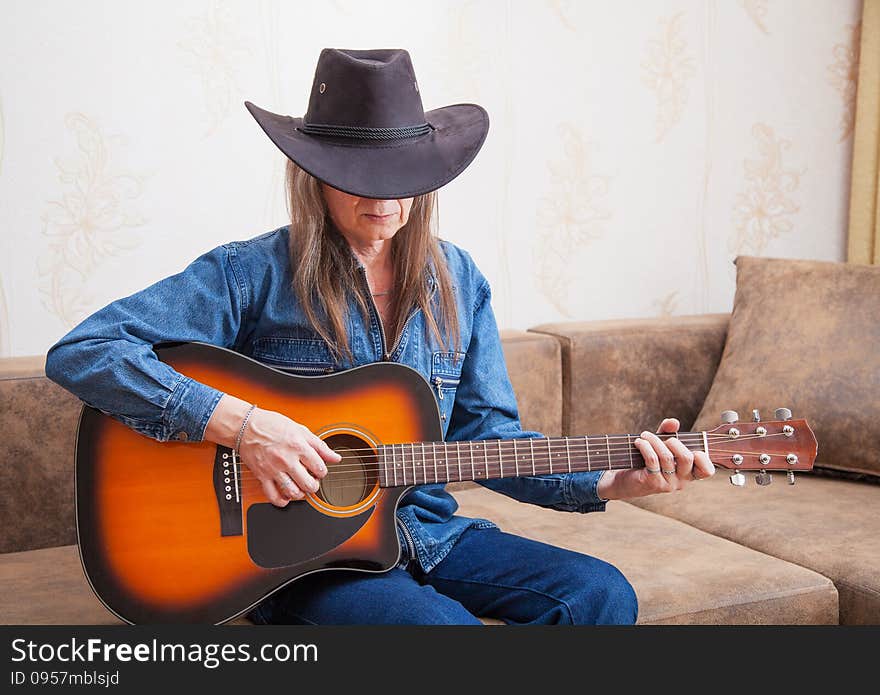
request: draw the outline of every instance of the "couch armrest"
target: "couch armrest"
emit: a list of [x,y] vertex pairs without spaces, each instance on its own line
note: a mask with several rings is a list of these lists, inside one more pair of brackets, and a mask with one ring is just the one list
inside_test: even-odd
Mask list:
[[529,331],[554,336],[560,343],[562,351],[563,432],[568,435],[611,433],[637,433],[647,429],[655,431],[662,417],[677,417],[683,430],[688,430],[696,419],[711,384],[722,354],[730,313],[657,318],[551,323],[535,326]]

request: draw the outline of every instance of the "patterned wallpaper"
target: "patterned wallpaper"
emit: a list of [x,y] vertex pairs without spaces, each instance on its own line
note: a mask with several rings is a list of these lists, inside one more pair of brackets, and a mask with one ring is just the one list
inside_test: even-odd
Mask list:
[[284,224],[283,158],[242,106],[245,99],[276,112],[302,116],[320,48],[406,47],[411,53],[426,109],[459,102],[479,102],[491,113],[490,135],[475,162],[440,192],[441,235],[468,249],[489,278],[500,326],[523,328],[542,322],[730,311],[737,254],[844,260],[861,0],[657,0],[616,4],[598,0],[390,0],[384,3],[211,0],[176,2],[4,0],[0,27],[0,206],[0,356],[40,354],[78,321],[107,303],[178,271],[197,255],[225,241],[248,238]]

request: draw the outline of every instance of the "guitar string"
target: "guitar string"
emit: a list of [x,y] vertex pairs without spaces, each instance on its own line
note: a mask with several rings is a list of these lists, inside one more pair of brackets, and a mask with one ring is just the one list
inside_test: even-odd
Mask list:
[[[378,483],[383,488],[406,487],[415,485],[438,484],[457,481],[451,480],[439,480],[440,467],[435,470],[436,479],[431,480],[429,475],[434,466],[433,461],[429,467],[426,460],[422,466],[421,476],[423,480],[416,480],[419,476],[418,464],[412,470],[413,474],[412,479],[399,484],[390,484],[390,478],[386,469],[385,474],[387,479],[384,486],[381,485],[380,474],[384,466],[376,466],[378,471],[370,471],[374,474],[366,486],[363,481],[344,481],[340,483],[333,483],[331,490],[361,490],[361,500],[372,493]],[[242,494],[257,494],[265,498],[262,482],[252,473],[241,469],[240,474],[240,480],[239,489]],[[460,468],[457,461],[452,467],[467,472],[467,467],[471,466],[471,477],[464,477],[459,480],[477,481],[481,479],[478,474],[480,470],[484,470],[487,464],[485,460],[480,465],[475,459],[473,465],[469,462],[464,462]],[[553,460],[540,457],[536,457],[532,474],[559,474],[567,471],[552,471]],[[633,462],[629,457],[614,456],[609,459],[609,468],[602,467],[595,470],[608,470],[611,466],[611,461],[630,460],[632,468],[641,468],[645,467],[644,457],[640,463]],[[769,465],[756,469],[751,469],[739,467],[724,467],[730,470],[795,470],[789,467],[777,468],[770,469]],[[503,459],[494,457],[487,463],[493,467],[497,463],[503,463]],[[360,465],[355,465],[355,470],[359,472],[367,472],[367,467]],[[517,477],[515,476],[494,476],[491,470],[488,479],[496,479],[500,477]],[[715,450],[722,453],[740,453],[730,450]],[[779,457],[785,454],[770,454],[771,457]],[[544,464],[548,464],[548,470],[543,469]],[[752,435],[753,438],[768,435]],[[291,501],[303,501],[303,497]],[[333,472],[338,473],[335,469],[339,467],[337,463]],[[400,469],[402,479],[403,468]],[[617,469],[627,469],[624,466]],[[309,492],[312,496],[317,493]],[[443,467],[448,468],[444,462]],[[245,464],[238,464],[240,467]]]
[[[571,447],[557,446],[555,450],[552,445],[548,453],[546,445],[540,449],[529,447],[529,452],[522,452],[504,451],[500,452],[492,446],[486,446],[485,452],[473,453],[474,466],[485,467],[486,457],[491,464],[500,462],[509,465],[515,465],[521,456],[527,463],[521,465],[528,468],[531,460],[542,462],[559,460],[562,467],[567,466],[562,455],[563,450],[567,454],[572,453]],[[402,449],[385,452],[391,454],[391,460],[386,454],[384,462],[368,462],[349,464],[343,464],[347,459],[362,461],[360,456],[352,456],[344,454],[340,462],[329,464],[328,468],[336,472],[364,470],[383,470],[396,462],[396,458],[400,457],[402,465],[410,467],[422,465],[413,460],[413,449],[404,444],[397,445]],[[608,447],[599,447],[593,454],[601,457],[601,461],[615,461],[626,460],[634,450],[641,457],[641,451],[631,445],[624,448],[612,446],[610,456]],[[435,458],[439,466],[442,460],[437,458],[437,454],[442,454],[443,450],[437,451],[437,447],[421,450],[422,446],[417,446],[414,454],[419,457],[419,461],[434,467]],[[449,454],[442,459],[443,466],[452,461],[455,452],[455,462],[449,465],[458,466],[460,460],[462,466],[471,466],[470,457],[462,460],[460,449],[456,447],[454,452],[448,448],[444,450]],[[739,453],[744,456],[759,456],[759,453],[742,452],[726,449],[713,448],[713,451],[721,453]],[[785,436],[780,433],[767,435],[748,435],[739,439],[765,438],[775,436]],[[374,458],[379,458],[374,449],[345,449],[346,453],[354,451],[369,451]],[[574,453],[583,459],[588,450],[584,449]],[[524,438],[518,441],[535,441],[535,438]],[[769,456],[787,456],[783,453],[773,453]],[[608,468],[597,463],[596,470]],[[238,459],[238,465],[248,465]],[[250,471],[242,470],[243,475]],[[422,443],[411,443],[417,445]]]
[[[333,489],[337,490],[344,489],[358,489],[372,491],[378,482],[382,488],[407,487],[415,485],[436,484],[477,481],[489,479],[495,479],[517,477],[508,475],[502,476],[492,475],[491,469],[489,478],[477,475],[465,477],[459,480],[431,479],[430,473],[433,467],[429,467],[426,472],[430,474],[426,478],[423,471],[416,478],[422,477],[422,480],[410,479],[404,483],[401,479],[399,484],[391,484],[391,480],[385,480],[386,484],[382,486],[380,480],[376,477],[365,485],[363,482],[349,482],[333,483]],[[240,481],[240,492],[252,492],[255,488],[262,492],[262,482],[254,476],[250,476]],[[765,470],[769,472],[778,472],[786,470],[796,470],[791,468],[771,468],[767,466],[759,469],[753,468],[732,467],[726,469],[750,472],[755,472],[759,470]],[[568,471],[554,471],[548,468],[547,470],[535,470],[534,474],[556,474],[564,473]],[[644,468],[644,463],[634,465],[633,469]],[[484,470],[483,466],[474,466],[476,471]],[[595,469],[599,471],[609,470],[608,468]],[[614,469],[617,470],[626,470],[628,467]],[[692,478],[683,478],[688,481]],[[420,473],[417,468],[416,473]]]
[[[489,456],[505,460],[511,457],[529,456],[533,451],[536,458],[546,458],[552,454],[562,456],[563,452],[567,455],[573,453],[581,457],[586,456],[588,450],[580,439],[570,440],[571,444],[555,442],[548,446],[544,444],[528,445],[527,442],[545,442],[547,438],[522,438],[514,440],[521,446],[525,446],[530,452],[513,451],[512,440],[475,440],[471,442],[412,442],[382,445],[386,447],[384,451],[386,461],[395,457],[412,458],[414,448],[416,457],[425,458],[429,455],[436,459],[439,454],[451,459],[454,454],[459,459],[463,449],[457,444],[478,444],[482,447],[473,447],[475,457],[485,458],[484,449]],[[638,448],[631,442],[627,444],[604,446],[597,445],[595,450],[589,452],[596,456],[607,457],[609,453],[613,456],[617,454],[630,454],[633,450],[640,454]],[[367,452],[367,456],[378,458],[381,454],[371,448],[345,448],[346,455],[355,452]],[[499,451],[497,446],[499,442],[508,449]],[[330,465],[339,470],[341,461]],[[703,443],[701,437],[688,443]],[[360,460],[359,456],[347,456],[342,457]],[[381,467],[385,464],[373,463],[368,465]],[[357,468],[363,467],[358,463]]]
[[[606,435],[585,435],[583,436],[555,437],[526,437],[510,439],[493,439],[460,441],[456,440],[447,441],[443,440],[436,441],[391,443],[377,446],[407,446],[411,444],[419,445],[423,444],[427,445],[432,443],[439,446],[486,444],[497,445],[498,441],[505,445],[510,446],[513,442],[544,441],[549,439],[552,446],[565,447],[567,442],[579,446],[583,446],[586,439],[590,438],[599,442],[595,446],[600,449],[606,449]],[[781,432],[774,433],[741,435],[732,440],[730,435],[706,432],[707,440],[727,440],[736,441],[745,439],[762,438],[773,436],[784,436]],[[633,440],[641,437],[635,434],[607,435],[607,440],[626,440],[628,441],[615,442],[615,446],[621,446],[628,448],[633,444]],[[678,439],[683,442],[688,440],[700,444],[703,440],[703,432],[683,433]],[[347,451],[359,452],[364,451],[368,452],[376,450],[370,447],[346,447]],[[595,443],[589,440],[591,446]],[[667,439],[674,438],[670,435]]]
[[[485,466],[474,466],[472,470],[465,470],[464,465],[462,478],[456,480],[450,474],[449,478],[441,476],[442,470],[437,468],[437,477],[432,476],[433,466],[415,470],[415,477],[410,470],[410,474],[405,480],[402,474],[394,481],[397,485],[392,485],[392,477],[387,474],[384,487],[447,483],[518,477],[514,475],[497,475],[498,471],[490,470],[488,477],[479,474],[485,470]],[[790,470],[799,470],[789,467],[776,467],[769,464],[760,468],[736,466],[724,467],[728,470],[753,471],[764,470],[778,472]],[[523,471],[520,475],[563,474],[567,471],[554,470],[550,467],[546,468],[536,466],[534,471]],[[339,482],[332,482],[335,487],[362,487],[364,482],[343,480]],[[241,477],[239,481],[240,486],[256,483],[262,485],[261,480],[254,475]],[[646,467],[641,462],[632,466],[632,470]],[[373,481],[380,480],[381,476],[375,475],[370,475]],[[628,466],[612,468],[612,470],[627,470]],[[609,468],[602,468],[595,471],[609,470]]]
[[[432,446],[450,451],[454,448],[458,452],[464,444],[476,449],[475,445],[496,450],[499,443],[507,448],[513,448],[513,442],[531,448],[541,447],[545,452],[548,447],[543,443],[550,439],[550,450],[568,450],[579,448],[585,452],[594,448],[597,455],[601,455],[610,451],[629,451],[635,446],[631,438],[626,442],[614,443],[609,446],[601,440],[587,447],[583,437],[572,437],[560,439],[543,437],[539,438],[521,438],[500,440],[496,439],[487,440],[407,442],[378,445],[380,448],[384,447],[387,452],[393,454],[391,447]],[[743,435],[733,440],[728,435],[707,435],[709,441],[736,441],[783,436],[783,433],[770,433],[763,435]],[[702,444],[704,439],[700,433],[678,438],[683,444]],[[376,449],[369,447],[344,447],[345,452],[364,452],[375,455]],[[626,438],[626,435],[608,435],[609,440]],[[543,442],[537,445],[528,445],[527,442]],[[513,455],[512,451],[504,451],[504,455]],[[592,435],[597,438],[602,435]]]
[[[433,461],[429,466],[426,460],[423,466],[416,465],[414,469],[410,467],[414,474],[412,480],[393,486],[387,484],[390,481],[386,479],[386,487],[400,487],[419,484],[434,484],[450,482],[458,482],[454,480],[430,480],[429,474],[434,467]],[[485,460],[481,463],[475,460],[472,465],[470,462],[463,462],[460,467],[457,462],[451,465],[453,470],[460,469],[465,472],[470,468],[470,472],[473,477],[461,478],[460,481],[465,480],[474,480],[487,479],[486,477],[481,478],[476,473],[485,470],[487,463]],[[534,474],[558,474],[565,473],[568,471],[553,471],[552,460],[549,460],[545,457],[535,457],[536,466],[532,472]],[[245,482],[250,483],[258,482],[261,488],[262,483],[256,475],[249,471],[241,470],[240,473],[242,486]],[[372,467],[366,466],[356,465],[353,470],[359,472],[370,472],[378,474],[382,472],[385,467],[381,465]],[[334,484],[337,489],[342,488],[358,488],[363,489],[364,485],[360,482],[354,482],[352,483]],[[728,470],[770,470],[769,466],[763,466],[759,469],[750,469],[737,466],[728,468]],[[504,462],[501,458],[494,458],[488,462],[489,467],[494,469],[495,464]],[[616,456],[609,458],[609,465],[611,461],[624,461],[629,460],[629,457]],[[645,467],[644,458],[642,461],[634,464],[631,468],[641,468]],[[490,471],[489,479],[504,477],[517,477],[515,476],[496,476],[492,475],[493,471]],[[595,471],[604,470],[609,470],[611,466],[607,467],[596,467]],[[722,453],[740,453],[730,450],[716,450]],[[771,458],[784,456],[786,454],[769,454]],[[415,479],[419,477],[419,468],[422,468],[421,472],[422,482]],[[331,469],[334,473],[338,473],[338,464]],[[774,470],[795,470],[789,467],[785,467],[781,469],[771,469]],[[385,470],[386,478],[390,478],[389,471]],[[444,460],[443,465],[443,469],[448,469]],[[757,454],[748,454],[747,452],[746,456],[757,456]],[[401,467],[400,472],[403,479],[403,468]],[[548,465],[547,470],[544,470],[543,465]],[[616,468],[625,470],[627,466]],[[438,467],[436,471],[438,475],[441,469]],[[241,466],[245,464],[237,464]]]
[[[456,471],[478,473],[489,467],[491,472],[496,470],[501,473],[512,466],[520,475],[537,474],[539,470],[543,474],[561,474],[571,472],[586,472],[606,470],[614,468],[620,469],[644,467],[644,457],[641,462],[630,460],[629,455],[608,457],[586,470],[568,471],[566,462],[562,459],[536,455],[525,462],[512,461],[496,456],[482,457],[471,460],[451,460],[443,459],[431,460],[426,458],[419,461],[400,461],[396,468],[393,461],[388,465],[381,463],[330,464],[329,471],[335,475],[358,472],[391,475],[397,470],[401,479],[405,473],[410,477],[424,477],[425,473],[436,469],[438,473],[444,471],[451,473]],[[259,478],[254,472],[243,468],[246,464],[238,463],[240,479]],[[719,453],[737,454],[742,452],[731,450],[715,450]],[[733,470],[744,468],[735,464],[731,466],[721,466]],[[750,457],[755,458],[760,454],[744,453],[744,459]],[[632,466],[614,466],[620,462],[631,462]],[[786,456],[781,454],[767,454],[771,459]],[[789,466],[784,466],[785,470],[797,470]],[[768,465],[753,470],[760,470]]]

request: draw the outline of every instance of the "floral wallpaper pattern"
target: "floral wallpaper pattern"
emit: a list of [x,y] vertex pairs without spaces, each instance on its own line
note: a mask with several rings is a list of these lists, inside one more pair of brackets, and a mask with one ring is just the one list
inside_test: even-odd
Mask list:
[[744,8],[749,17],[754,23],[757,28],[765,34],[770,34],[765,21],[768,10],[768,0],[738,0],[740,5]]
[[64,125],[75,141],[78,152],[75,156],[59,157],[55,159],[61,190],[57,198],[49,201],[41,217],[46,245],[46,252],[39,260],[40,291],[45,309],[57,317],[66,328],[71,328],[96,308],[89,287],[92,274],[105,259],[134,249],[141,241],[130,229],[146,224],[147,218],[136,206],[137,199],[141,194],[144,181],[138,174],[114,170],[112,159],[115,152],[125,142],[121,136],[106,137],[95,121],[82,113],[73,112],[66,115]]
[[200,80],[204,99],[207,124],[204,136],[209,138],[227,117],[239,91],[236,79],[236,63],[242,55],[251,53],[251,49],[237,31],[237,24],[231,8],[227,3],[215,1],[206,12],[197,17],[190,18],[186,25],[187,35],[177,43],[185,55],[187,63]]
[[845,27],[846,40],[833,46],[833,61],[828,67],[830,84],[839,92],[843,108],[840,119],[840,132],[839,143],[847,140],[853,133],[855,121],[855,105],[858,74],[858,60],[860,45],[861,23]]
[[539,288],[560,314],[570,318],[568,294],[578,276],[578,265],[572,262],[576,253],[591,242],[602,237],[612,215],[607,199],[612,177],[594,172],[592,157],[593,143],[587,142],[577,126],[570,123],[563,123],[556,128],[563,147],[564,159],[547,162],[553,194],[540,201],[537,221],[538,241],[533,262]]
[[736,255],[741,254],[762,255],[770,241],[794,230],[794,215],[801,209],[796,194],[802,177],[806,172],[805,168],[792,168],[787,161],[791,142],[777,136],[772,128],[766,124],[756,123],[752,129],[758,157],[744,160],[744,188],[737,198],[733,216],[736,231],[729,241],[729,248]]
[[655,142],[660,142],[671,128],[679,121],[688,98],[688,82],[695,72],[694,60],[689,51],[687,43],[682,34],[681,21],[683,13],[679,13],[668,19],[660,21],[660,36],[649,41],[647,48],[648,57],[642,62],[644,83],[656,94],[657,102],[656,131]]

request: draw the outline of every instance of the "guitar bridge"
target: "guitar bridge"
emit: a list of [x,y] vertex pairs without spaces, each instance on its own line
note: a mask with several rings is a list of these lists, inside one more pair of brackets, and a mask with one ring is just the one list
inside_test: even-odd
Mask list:
[[240,536],[243,532],[240,467],[234,451],[228,447],[218,446],[216,452],[213,473],[213,483],[219,511],[221,536]]

